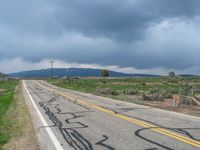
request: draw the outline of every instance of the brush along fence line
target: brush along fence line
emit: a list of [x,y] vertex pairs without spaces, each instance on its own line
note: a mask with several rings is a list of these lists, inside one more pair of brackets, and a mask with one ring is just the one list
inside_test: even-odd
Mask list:
[[200,110],[200,98],[196,96],[192,96],[194,97],[190,96],[177,95],[173,95],[173,102],[174,100],[173,104],[174,102],[173,106],[175,107],[179,107],[182,103],[183,104],[194,106],[198,106]]

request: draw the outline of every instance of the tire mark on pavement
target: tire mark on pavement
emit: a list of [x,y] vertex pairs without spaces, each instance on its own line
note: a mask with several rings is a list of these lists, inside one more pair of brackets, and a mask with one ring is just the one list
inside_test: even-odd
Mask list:
[[68,119],[67,119],[64,121],[68,124],[77,124],[81,126],[79,127],[74,127],[70,129],[86,128],[88,127],[88,126],[80,122],[72,122],[70,121],[78,118],[83,117],[85,116],[80,116],[79,114],[79,116],[73,113],[65,113],[71,115],[72,117]]
[[[184,131],[187,130],[199,130],[200,132],[200,128],[171,128],[159,125],[159,124],[154,123],[154,122],[139,118],[127,115],[123,115],[125,114],[122,115],[135,119],[143,121],[151,124],[157,127],[153,127],[155,128],[158,128],[167,129],[171,131],[173,131],[180,134],[185,135],[194,140],[200,141],[200,140],[191,135],[188,131]],[[156,142],[144,137],[139,134],[139,132],[143,130],[148,130],[153,128],[142,128],[142,129],[137,130],[135,133],[135,135],[146,141],[147,141],[161,147],[167,149],[167,150],[171,150],[172,149],[168,147]],[[109,108],[102,106],[100,107],[108,109],[112,111],[116,114],[121,114],[125,112],[131,111],[135,109],[136,108]],[[136,109],[138,109],[137,107]]]
[[[47,126],[50,127],[58,127],[58,128],[66,142],[73,148],[77,150],[93,150],[93,147],[89,140],[85,139],[80,133],[75,130],[76,129],[84,128],[88,128],[88,126],[80,122],[73,122],[73,120],[82,117],[86,117],[78,114],[88,112],[94,112],[92,111],[83,111],[71,113],[72,112],[62,113],[62,110],[58,107],[60,106],[56,101],[57,98],[61,98],[62,100],[62,97],[58,97],[56,93],[54,91],[52,94],[53,97],[48,100],[49,101],[44,101],[43,97],[39,94],[41,93],[45,93],[46,92],[41,92],[41,89],[37,88],[35,88],[36,91],[40,91],[38,92],[33,93],[35,94],[44,102],[39,102],[40,107],[42,107],[45,111],[49,118],[53,123],[55,125],[51,126]],[[77,124],[81,127],[72,127],[68,128],[64,127],[63,123],[57,118],[47,105],[51,106],[55,105],[54,107],[57,112],[55,113],[60,114],[71,115],[72,117],[65,120],[66,124],[69,125],[73,125]],[[96,145],[99,145],[110,150],[115,150],[114,148],[104,143],[104,142],[108,140],[110,138],[106,135],[103,135],[104,139],[96,143]],[[75,101],[70,101],[73,103],[88,110],[90,110],[90,108],[81,105],[77,103],[77,100],[73,100]]]
[[[173,132],[179,133],[183,135],[185,135],[194,140],[200,141],[200,139],[198,139],[193,136],[187,131],[184,130],[196,130],[200,131],[200,128],[172,128],[160,125],[151,121],[150,121],[136,117],[135,117],[128,115],[122,114],[125,116],[135,119],[149,123],[155,126],[157,126],[157,128],[161,128],[170,130],[171,131],[175,131]],[[141,109],[139,108],[117,108],[117,110],[114,108],[109,108],[102,106],[100,107],[105,108],[111,110],[116,114],[121,114],[125,112],[137,109]],[[123,111],[120,111],[121,110]]]
[[[43,102],[39,102],[40,107],[42,107],[45,111],[45,112],[48,116],[49,118],[60,131],[67,143],[76,150],[80,149],[83,150],[93,150],[93,148],[92,144],[79,133],[75,130],[71,128],[64,128],[62,123],[54,114],[49,108],[50,107],[45,106]],[[87,128],[87,127],[88,126],[84,127]]]
[[110,150],[114,150],[116,149],[104,143],[106,141],[110,138],[109,137],[105,135],[103,135],[103,138],[105,138],[101,140],[98,142],[94,144],[99,145],[100,145]]
[[148,142],[156,145],[167,150],[173,150],[173,149],[159,143],[149,139],[141,135],[140,132],[144,131],[142,130],[147,130],[152,128],[143,128],[138,130],[135,132],[135,134],[136,136]]

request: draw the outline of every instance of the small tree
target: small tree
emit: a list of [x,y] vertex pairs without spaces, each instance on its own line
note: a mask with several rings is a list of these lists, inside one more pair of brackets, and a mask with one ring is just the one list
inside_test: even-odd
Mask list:
[[103,71],[102,69],[101,76],[104,77],[109,77],[109,71],[104,69]]
[[172,77],[176,76],[175,72],[174,71],[170,71],[172,72],[169,72],[169,76]]

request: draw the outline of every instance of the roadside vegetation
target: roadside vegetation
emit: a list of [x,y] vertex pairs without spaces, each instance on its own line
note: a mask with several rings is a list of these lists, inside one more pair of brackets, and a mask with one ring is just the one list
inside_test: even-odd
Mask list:
[[[22,98],[21,92],[20,90],[19,81],[1,81],[0,84],[0,150],[7,149],[27,149],[21,145],[25,145],[23,144],[27,142],[27,144],[32,145],[31,142],[27,140],[28,138],[32,140],[33,139],[32,136],[34,136],[34,133],[29,133],[30,128],[32,130],[30,121],[30,117],[25,104]],[[31,135],[29,136],[31,137],[25,137],[27,133]],[[33,141],[32,143],[36,141],[37,140]],[[29,147],[31,150],[30,146]]]
[[171,102],[173,95],[186,96],[191,97],[195,94],[196,95],[200,95],[200,77],[172,77],[168,77],[148,78],[73,78],[67,77],[60,79],[56,79],[48,80],[49,83],[65,88],[93,94],[107,97],[139,104],[153,106],[165,109],[174,109],[165,106],[172,105],[172,102]]
[[8,117],[7,119],[9,109],[10,109],[13,104],[14,100],[13,102],[14,92],[15,88],[18,83],[17,81],[1,81],[0,84],[0,91],[1,89],[0,98],[0,149],[2,149],[2,147],[1,146],[6,143],[7,143],[11,135],[11,130],[13,123]]
[[55,85],[70,89],[76,90],[89,93],[104,95],[114,95],[112,96],[121,95],[133,95],[154,94],[159,94],[167,98],[172,96],[174,94],[178,94],[182,95],[189,96],[192,94],[192,89],[196,94],[200,94],[200,79],[199,77],[187,78],[176,77],[176,78],[165,77],[155,78],[72,78],[68,77],[68,78],[59,79],[55,79],[49,80],[49,82]]

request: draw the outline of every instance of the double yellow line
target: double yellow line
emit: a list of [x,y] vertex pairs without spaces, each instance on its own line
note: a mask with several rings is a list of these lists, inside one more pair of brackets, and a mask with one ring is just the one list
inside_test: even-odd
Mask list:
[[84,106],[92,108],[103,112],[109,114],[113,116],[130,122],[143,127],[148,128],[159,133],[170,137],[183,142],[199,148],[200,148],[200,141],[195,140],[179,134],[172,132],[172,131],[161,128],[149,123],[136,119],[120,114],[117,114],[113,111],[96,105],[85,101],[84,100],[76,99],[71,96],[70,96],[65,93],[55,92],[54,90],[47,87],[37,82],[36,81],[37,85],[41,86],[45,89],[51,92],[54,92],[59,95],[63,97],[64,97],[70,101],[72,101]]

